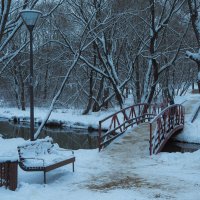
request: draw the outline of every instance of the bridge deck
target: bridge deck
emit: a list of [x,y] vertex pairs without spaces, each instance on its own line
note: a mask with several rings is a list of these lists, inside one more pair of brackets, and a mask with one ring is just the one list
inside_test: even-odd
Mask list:
[[102,152],[104,155],[108,155],[114,158],[115,161],[118,160],[125,163],[135,161],[135,158],[139,157],[137,158],[149,157],[149,123],[144,123],[139,125],[123,135],[122,137],[115,141],[111,144]]
[[137,173],[134,169],[138,169],[138,165],[143,164],[149,161],[151,162],[151,158],[149,155],[149,123],[143,123],[134,128],[120,137],[109,145],[99,153],[99,157],[98,168],[101,168],[101,173],[94,174],[89,181],[88,187],[92,189],[98,190],[102,190],[112,188],[125,188],[134,187],[140,185],[146,184],[146,180]]
[[[140,136],[138,140],[149,141],[149,151],[150,155],[159,153],[162,149],[171,136],[178,131],[183,129],[184,125],[184,107],[179,104],[174,104],[163,109],[161,109],[161,106],[157,106],[148,104],[137,104],[132,106],[128,107],[117,112],[100,121],[99,122],[99,151],[104,148],[114,140],[121,135],[125,133],[130,126],[134,126],[136,124],[144,123],[148,121],[149,123],[149,130],[143,132],[148,132],[149,134],[145,134],[146,139]],[[102,124],[108,120],[110,120],[110,125],[106,133],[102,133]]]

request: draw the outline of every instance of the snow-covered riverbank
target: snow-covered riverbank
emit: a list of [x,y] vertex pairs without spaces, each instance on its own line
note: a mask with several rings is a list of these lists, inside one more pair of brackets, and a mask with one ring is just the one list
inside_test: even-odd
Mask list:
[[[87,115],[82,115],[82,110],[62,109],[54,109],[47,123],[54,123],[65,127],[66,126],[71,128],[90,129],[98,129],[99,121],[112,114],[118,111],[119,109],[118,107],[98,112],[91,112]],[[197,143],[200,143],[200,136],[199,132],[200,128],[200,113],[196,120],[192,124],[191,121],[192,117],[200,104],[200,94],[193,94],[189,92],[185,95],[176,97],[175,103],[181,103],[186,108],[185,117],[185,125],[184,129],[181,134],[176,137],[178,141]],[[29,108],[25,111],[20,110],[16,108],[2,107],[0,109],[0,117],[9,119],[18,118],[22,121],[29,121]],[[35,107],[35,114],[36,122],[40,122],[44,119],[46,114],[48,110],[47,108],[39,108]],[[131,98],[126,100],[126,106],[131,105]],[[103,124],[106,126],[110,126],[108,121],[107,124]],[[102,128],[108,128],[104,127]]]
[[[87,115],[82,115],[82,111],[80,110],[62,109],[57,109],[53,111],[48,121],[48,123],[55,123],[60,124],[63,126],[65,126],[73,128],[81,128],[85,129],[92,128],[97,129],[98,127],[98,122],[109,115],[117,111],[117,107],[116,109],[111,109],[107,111],[94,112],[90,113]],[[9,120],[18,119],[21,121],[29,121],[29,108],[25,111],[24,111],[14,108],[2,107],[4,108],[0,108],[0,118],[5,118]],[[35,117],[35,123],[40,123],[45,117],[46,112],[47,114],[48,109],[42,108],[38,108],[36,107],[34,111]]]
[[[157,199],[164,200],[168,199],[185,200],[200,200],[200,182],[199,178],[200,174],[200,150],[192,153],[161,153],[157,155],[149,156],[147,146],[149,140],[141,140],[142,144],[146,141],[147,145],[140,145],[140,140],[136,148],[134,139],[148,131],[148,125],[146,128],[136,127],[132,128],[106,149],[99,153],[98,149],[90,150],[74,150],[76,159],[75,168],[75,173],[72,172],[70,165],[52,171],[47,174],[47,185],[43,185],[43,174],[39,172],[26,172],[19,169],[19,178],[17,191],[13,192],[4,188],[0,188],[1,198],[5,200],[44,200],[42,199],[52,200],[56,199],[65,200],[69,199],[74,200],[108,200],[112,199],[119,200],[152,200]],[[182,103],[186,108],[185,130],[176,138],[182,141],[190,141],[195,142],[200,141],[199,137],[200,115],[193,124],[190,119],[199,103],[200,95],[187,94],[186,96],[177,98],[175,103]],[[83,116],[80,111],[56,110],[51,115],[50,120],[65,121],[71,124],[81,123],[85,127],[90,125],[94,126],[98,126],[98,121],[108,115],[114,112],[114,110],[97,113],[92,113]],[[25,142],[23,138],[9,139],[0,138],[0,156],[8,156],[17,157],[17,146]],[[24,117],[29,117],[29,111],[22,112],[16,109],[6,108],[0,108],[0,117],[5,117],[9,118],[13,116]],[[35,117],[42,119],[45,114],[46,110],[35,108]],[[144,152],[141,156],[139,152]],[[131,147],[127,146],[131,144]]]

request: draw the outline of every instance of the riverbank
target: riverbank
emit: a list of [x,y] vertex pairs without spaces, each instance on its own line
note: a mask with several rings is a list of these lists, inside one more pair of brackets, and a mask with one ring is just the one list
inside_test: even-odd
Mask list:
[[[118,108],[112,109],[107,110],[109,111],[92,112],[86,115],[82,115],[82,110],[60,109],[55,109],[52,113],[47,123],[47,126],[58,127],[65,127],[83,129],[94,130],[92,129],[97,130],[98,128],[98,122],[109,115],[113,114],[114,112],[118,111]],[[30,120],[29,115],[29,108],[25,111],[20,110],[16,108],[1,107],[0,110],[0,118],[3,118],[17,123],[18,122],[29,122]],[[36,125],[39,125],[45,117],[46,113],[48,112],[48,108],[40,108],[36,107],[34,110],[34,114],[35,120]]]
[[[47,127],[48,126],[56,127],[54,126],[63,127],[67,127],[77,129],[84,129],[89,131],[98,130],[99,121],[112,114],[118,111],[120,107],[110,108],[110,109],[97,112],[91,112],[86,115],[82,115],[83,110],[73,109],[75,110],[69,109],[57,109],[53,110],[47,123]],[[200,114],[198,115],[196,120],[191,124],[191,120],[196,110],[200,104],[200,94],[193,94],[190,89],[187,94],[183,96],[177,96],[175,99],[175,103],[182,104],[185,108],[185,123],[184,130],[178,135],[177,135],[175,139],[182,142],[196,143],[200,143],[200,136],[199,132],[200,128]],[[29,108],[25,111],[20,110],[16,108],[2,107],[0,109],[0,118],[6,118],[6,119],[18,122],[18,121],[25,122],[29,122]],[[35,116],[35,122],[39,125],[45,117],[46,113],[48,112],[48,108],[40,108],[36,107],[34,110]],[[126,103],[125,107],[132,105],[132,101],[130,96],[130,98],[126,99]],[[109,121],[103,127],[105,130],[109,125]]]

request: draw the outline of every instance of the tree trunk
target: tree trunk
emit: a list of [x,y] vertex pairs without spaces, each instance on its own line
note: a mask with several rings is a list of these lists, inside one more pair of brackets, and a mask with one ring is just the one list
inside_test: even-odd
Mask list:
[[23,79],[21,72],[20,73],[20,86],[21,84],[20,89],[20,100],[21,108],[24,112],[26,108],[25,103],[25,87]]
[[92,99],[93,95],[93,70],[91,70],[90,75],[90,79],[89,84],[90,82],[89,87],[90,87],[89,92],[89,98],[88,103],[86,108],[83,112],[82,114],[84,115],[88,114],[92,107],[93,101],[93,97]]
[[198,62],[200,61],[196,62],[198,67],[198,90],[200,94],[200,76],[199,78],[200,70],[200,62]]
[[46,100],[47,96],[47,92],[48,84],[47,86],[48,76],[48,66],[47,64],[45,74],[44,87],[43,95],[43,99]]
[[139,66],[139,58],[137,57],[135,70],[136,82],[135,80],[136,91],[136,95],[137,101],[136,99],[137,103],[141,102],[141,98],[140,87],[140,81]]
[[98,93],[96,100],[96,101],[93,106],[92,111],[94,112],[98,112],[99,111],[101,107],[100,107],[98,102],[99,102],[102,96],[102,94],[104,86],[104,77],[101,78],[101,79],[99,88]]

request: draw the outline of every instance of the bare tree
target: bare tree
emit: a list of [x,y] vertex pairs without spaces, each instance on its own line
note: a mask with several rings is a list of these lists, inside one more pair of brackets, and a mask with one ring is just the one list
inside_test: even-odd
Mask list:
[[[196,40],[197,48],[198,48],[198,52],[195,53],[190,51],[187,51],[186,54],[188,57],[189,58],[196,63],[198,69],[198,73],[200,73],[200,41],[200,35],[199,22],[199,12],[200,2],[197,0],[187,0],[190,14],[190,18],[192,26]],[[198,84],[198,88],[200,94],[200,84]],[[198,79],[198,83],[200,82],[199,77]]]
[[[125,86],[132,77],[133,69],[133,64],[141,48],[140,46],[136,47],[137,51],[135,54],[135,59],[132,54],[132,60],[128,51],[128,43],[125,36],[120,32],[118,32],[119,28],[122,28],[122,20],[125,20],[125,17],[117,14],[112,14],[110,10],[110,4],[106,1],[94,1],[93,4],[89,4],[82,1],[75,1],[77,2],[71,1],[71,7],[73,15],[73,19],[80,22],[79,27],[83,27],[87,24],[85,31],[84,40],[87,41],[92,38],[92,42],[87,45],[83,50],[80,59],[91,71],[90,82],[92,84],[92,78],[94,73],[98,74],[99,80],[99,89],[95,97],[92,93],[92,86],[90,88],[90,94],[89,100],[93,99],[94,103],[98,108],[97,111],[107,102],[111,100],[115,96],[121,108],[122,108],[124,99],[123,92]],[[104,87],[106,82],[110,84],[110,89],[109,96],[107,92],[106,98],[102,99],[98,98],[103,95]],[[67,41],[66,35],[62,31],[63,38]],[[92,52],[93,59],[91,59],[91,54],[88,52]],[[91,101],[90,103],[87,105],[91,105]]]
[[[166,31],[170,29],[175,32],[171,26],[170,28],[170,24],[174,16],[176,16],[178,12],[183,5],[184,1],[176,0],[170,1],[166,0],[161,2],[158,2],[154,0],[149,0],[149,21],[144,20],[148,25],[150,29],[149,34],[149,38],[147,43],[147,47],[149,52],[147,56],[148,58],[148,64],[146,76],[144,86],[144,91],[142,99],[143,102],[151,103],[156,89],[157,84],[164,71],[168,68],[172,66],[175,62],[178,56],[179,51],[183,40],[183,36],[185,36],[185,31],[182,37],[178,36],[173,43],[174,52],[173,54],[167,49],[170,49],[172,45],[169,42],[167,46],[163,46],[163,42],[166,44],[165,40],[166,36]],[[169,58],[162,63],[161,56]]]

